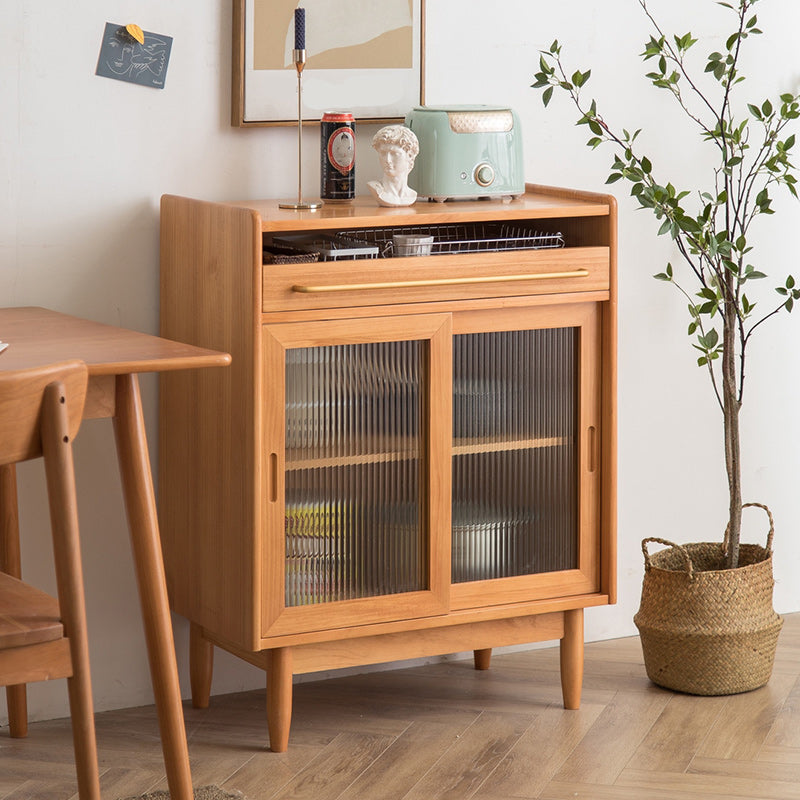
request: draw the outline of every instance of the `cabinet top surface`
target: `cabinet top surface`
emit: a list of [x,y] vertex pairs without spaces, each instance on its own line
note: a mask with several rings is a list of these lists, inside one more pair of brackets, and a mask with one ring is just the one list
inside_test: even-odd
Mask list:
[[379,207],[371,196],[361,196],[347,204],[324,204],[319,210],[302,210],[280,209],[278,200],[248,200],[224,204],[250,209],[260,214],[263,229],[272,231],[377,226],[410,225],[429,225],[443,222],[495,220],[502,217],[513,219],[527,219],[565,217],[606,216],[612,213],[613,198],[603,194],[528,185],[526,194],[514,200],[506,201],[498,199],[440,203],[421,201],[410,206],[397,208]]

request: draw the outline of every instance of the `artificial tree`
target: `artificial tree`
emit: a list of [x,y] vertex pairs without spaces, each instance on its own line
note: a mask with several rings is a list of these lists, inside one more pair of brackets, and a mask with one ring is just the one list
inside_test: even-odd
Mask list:
[[631,184],[631,194],[662,223],[658,234],[672,236],[685,268],[679,276],[670,263],[656,278],[674,284],[687,299],[690,318],[688,333],[700,354],[696,363],[707,370],[723,417],[725,461],[729,491],[729,509],[727,567],[738,566],[742,508],[740,445],[740,411],[743,401],[747,347],[755,330],[781,310],[791,311],[800,291],[791,274],[776,290],[780,298],[762,314],[744,290],[750,282],[766,278],[766,272],[752,264],[752,224],[760,216],[773,213],[771,189],[782,184],[797,198],[795,169],[789,158],[796,136],[783,137],[786,126],[800,116],[800,94],[783,93],[778,100],[737,106],[738,88],[745,79],[738,64],[746,40],[761,34],[753,8],[759,0],[716,3],[736,16],[735,29],[726,39],[724,52],[712,51],[698,67],[693,50],[698,40],[691,35],[665,35],[645,0],[637,0],[654,29],[640,57],[656,66],[647,76],[652,85],[676,101],[702,140],[714,147],[715,155],[709,166],[707,184],[691,191],[657,179],[653,161],[637,149],[640,130],[615,130],[601,117],[596,101],[583,99],[591,70],[569,72],[564,66],[558,39],[541,56],[533,87],[543,90],[542,99],[547,107],[556,89],[567,93],[579,111],[578,125],[587,125],[593,135],[586,144],[593,149],[609,144],[615,151],[608,183],[624,180]]

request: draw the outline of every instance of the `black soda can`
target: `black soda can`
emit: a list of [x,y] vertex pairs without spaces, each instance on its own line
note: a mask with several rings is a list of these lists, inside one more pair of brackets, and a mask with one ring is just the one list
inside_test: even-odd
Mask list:
[[321,153],[320,196],[324,202],[349,202],[355,198],[355,125],[353,115],[347,112],[325,112],[321,119]]

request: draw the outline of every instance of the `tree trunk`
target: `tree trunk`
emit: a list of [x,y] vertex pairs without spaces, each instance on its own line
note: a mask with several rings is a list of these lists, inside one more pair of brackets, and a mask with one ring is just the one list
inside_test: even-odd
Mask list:
[[725,452],[726,467],[729,489],[729,510],[727,567],[731,569],[738,567],[742,512],[741,473],[739,428],[739,415],[741,404],[738,397],[738,386],[736,366],[737,317],[734,303],[728,303],[725,308],[723,332],[722,379]]

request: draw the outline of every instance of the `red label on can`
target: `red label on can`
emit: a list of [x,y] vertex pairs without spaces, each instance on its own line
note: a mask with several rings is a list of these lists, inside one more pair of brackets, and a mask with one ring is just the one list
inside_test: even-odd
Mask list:
[[346,174],[352,170],[355,162],[355,137],[354,132],[351,127],[340,127],[329,136],[327,146],[327,151],[330,162],[340,173]]

